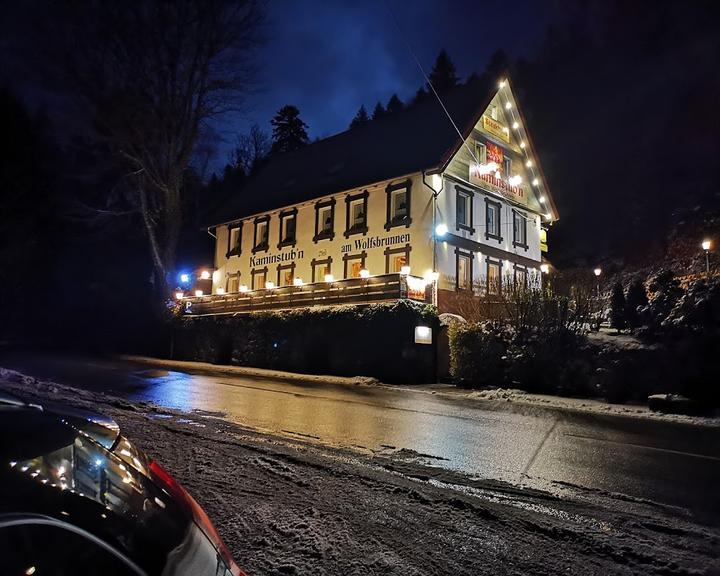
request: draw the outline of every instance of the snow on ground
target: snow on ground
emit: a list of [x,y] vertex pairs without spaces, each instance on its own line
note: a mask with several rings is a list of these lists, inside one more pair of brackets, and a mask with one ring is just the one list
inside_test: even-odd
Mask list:
[[362,454],[264,434],[223,421],[220,414],[179,412],[46,382],[0,369],[0,387],[36,402],[50,399],[101,411],[116,419],[125,433],[159,461],[189,489],[211,517],[241,566],[251,574],[369,575],[486,574],[708,574],[720,569],[720,528],[700,524],[683,511],[617,495],[587,492],[568,486],[560,496],[466,476],[432,467],[424,456],[389,446],[378,452]]

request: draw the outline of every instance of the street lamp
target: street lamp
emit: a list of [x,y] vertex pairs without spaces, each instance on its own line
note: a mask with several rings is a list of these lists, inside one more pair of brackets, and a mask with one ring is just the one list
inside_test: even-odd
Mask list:
[[437,225],[435,229],[435,233],[436,237],[444,237],[448,232],[448,228],[446,224],[442,223],[441,223]]
[[597,279],[596,284],[597,297],[598,305],[597,330],[599,331],[600,327],[602,312],[601,300],[600,291],[600,277],[602,273],[602,268],[596,267],[593,272]]
[[710,269],[709,266],[709,252],[712,246],[711,240],[707,239],[702,242],[702,247],[705,252],[706,260],[706,274],[709,278]]
[[549,274],[549,265],[547,264],[541,264],[540,266],[540,270],[542,274]]

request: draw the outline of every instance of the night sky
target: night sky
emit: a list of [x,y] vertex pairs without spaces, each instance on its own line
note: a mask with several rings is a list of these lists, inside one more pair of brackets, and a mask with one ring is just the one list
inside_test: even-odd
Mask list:
[[[258,49],[259,63],[258,87],[246,104],[246,113],[226,117],[218,126],[219,142],[217,162],[223,163],[236,134],[256,122],[269,131],[269,119],[284,104],[296,104],[308,126],[311,138],[323,137],[345,130],[361,104],[365,104],[370,113],[378,100],[385,103],[394,92],[404,101],[409,100],[424,81],[406,45],[406,41],[410,43],[424,67],[429,71],[438,52],[444,47],[453,58],[462,79],[474,71],[481,72],[491,54],[500,47],[513,56],[529,55],[543,37],[551,18],[550,3],[522,0],[513,4],[514,9],[510,11],[506,2],[495,0],[489,2],[416,0],[412,2],[374,0],[367,2],[331,2],[320,0],[288,1],[269,1],[264,44]],[[387,6],[392,7],[403,29],[402,36]]]

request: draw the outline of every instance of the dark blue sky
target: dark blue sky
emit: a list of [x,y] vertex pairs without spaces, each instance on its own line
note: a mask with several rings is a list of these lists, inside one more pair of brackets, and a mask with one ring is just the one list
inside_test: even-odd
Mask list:
[[[454,60],[461,77],[483,70],[491,54],[500,47],[513,56],[532,56],[545,34],[557,6],[554,2],[522,0],[510,4],[501,0],[480,1],[394,0],[343,1],[303,0],[271,0],[268,4],[264,43],[258,50],[259,77],[256,92],[247,100],[244,114],[225,115],[216,125],[218,133],[216,167],[223,165],[238,133],[244,132],[255,122],[269,132],[269,120],[279,108],[286,104],[296,104],[309,128],[311,138],[323,137],[345,130],[361,104],[372,110],[376,101],[386,102],[394,92],[407,102],[424,81],[406,45],[407,40],[428,72],[438,52],[444,47]],[[402,27],[402,36],[386,4],[391,5]]]

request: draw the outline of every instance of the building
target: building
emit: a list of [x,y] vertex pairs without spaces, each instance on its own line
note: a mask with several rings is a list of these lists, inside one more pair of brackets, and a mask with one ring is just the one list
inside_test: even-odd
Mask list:
[[558,216],[525,122],[508,80],[491,83],[476,79],[442,96],[455,127],[435,98],[270,160],[226,206],[208,231],[216,237],[215,260],[211,295],[187,299],[186,309],[194,313],[213,313],[306,305],[373,301],[404,297],[435,300],[441,310],[451,310],[454,295],[459,293],[490,294],[502,288],[502,282],[540,283],[542,254],[546,247],[546,229]]

